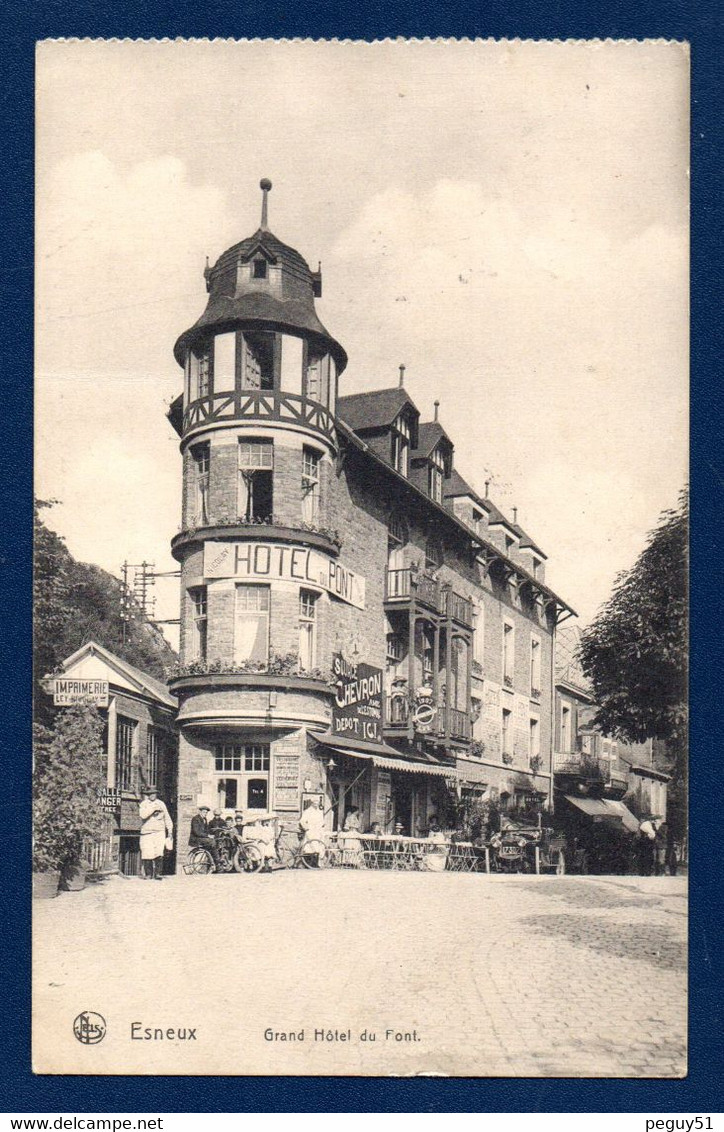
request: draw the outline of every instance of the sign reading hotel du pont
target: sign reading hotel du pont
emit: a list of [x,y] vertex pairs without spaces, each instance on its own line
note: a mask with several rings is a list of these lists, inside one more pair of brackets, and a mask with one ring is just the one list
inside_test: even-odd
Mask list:
[[223,542],[207,541],[204,547],[204,578],[209,579],[234,578],[259,581],[281,581],[301,583],[307,582],[319,586],[335,597],[359,609],[365,609],[365,579],[337,561],[315,550],[298,545],[267,542]]
[[332,731],[336,735],[359,739],[368,742],[382,742],[382,669],[365,664],[349,662],[340,652],[333,655],[332,669],[335,697],[332,712]]
[[64,677],[54,677],[52,681],[53,702],[55,706],[67,706],[78,703],[91,702],[98,707],[108,707],[109,701],[109,680],[87,679]]

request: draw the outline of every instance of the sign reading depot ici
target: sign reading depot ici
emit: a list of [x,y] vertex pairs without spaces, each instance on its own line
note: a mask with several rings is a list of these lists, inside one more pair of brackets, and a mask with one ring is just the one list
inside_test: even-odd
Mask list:
[[360,739],[367,742],[382,742],[382,669],[365,664],[349,662],[340,652],[333,656],[332,669],[335,693],[333,709],[332,732],[337,735]]
[[207,541],[204,547],[204,578],[209,579],[233,578],[258,581],[282,581],[317,585],[341,600],[360,609],[365,609],[365,579],[329,556],[316,550],[301,546],[269,542],[229,542]]

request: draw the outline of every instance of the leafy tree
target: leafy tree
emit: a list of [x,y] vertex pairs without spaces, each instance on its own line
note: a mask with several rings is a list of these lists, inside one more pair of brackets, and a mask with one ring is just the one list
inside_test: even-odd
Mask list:
[[53,719],[52,706],[40,683],[43,677],[58,668],[61,662],[88,641],[95,640],[122,658],[163,680],[165,671],[178,657],[157,628],[149,623],[139,608],[131,604],[124,640],[121,603],[122,587],[121,581],[95,565],[80,563],[74,559],[61,536],[48,529],[43,521],[42,512],[55,504],[55,500],[36,500],[34,515],[34,629],[33,642],[35,719],[50,725]]
[[687,745],[687,645],[688,493],[682,492],[677,509],[665,511],[632,569],[617,576],[612,595],[591,625],[582,632],[579,656],[583,671],[590,681],[598,707],[594,723],[606,734],[612,734],[628,742],[642,742],[649,738],[664,740],[674,761],[674,782],[685,782]]
[[52,729],[37,724],[34,729],[33,810],[33,866],[36,871],[60,870],[81,860],[84,840],[98,838],[104,830],[105,819],[96,794],[105,782],[105,758],[103,746],[103,722],[96,708],[89,704],[78,704],[59,711]]

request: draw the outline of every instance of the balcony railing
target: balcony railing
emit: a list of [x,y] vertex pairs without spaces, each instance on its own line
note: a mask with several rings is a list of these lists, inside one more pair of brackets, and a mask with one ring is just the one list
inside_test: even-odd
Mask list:
[[424,573],[405,568],[387,571],[386,602],[408,601],[414,596],[415,600],[443,616],[449,616],[465,626],[471,627],[473,623],[473,607],[471,601],[447,587],[441,585],[438,579]]
[[[446,725],[449,717],[449,737],[458,740],[467,740],[471,739],[472,729],[470,715],[465,711],[453,708],[448,710],[444,705],[439,705],[430,731],[430,735],[444,736],[446,732]],[[386,703],[386,717],[385,726],[389,728],[407,727],[410,717],[410,708],[407,698],[399,696],[388,696]]]
[[392,727],[407,726],[410,712],[409,705],[407,698],[403,696],[388,696],[386,706],[386,726]]
[[615,782],[625,785],[627,780],[625,769],[616,759],[606,759],[580,752],[555,752],[553,756],[553,773],[574,775],[598,780],[602,782]]
[[447,729],[445,725],[449,715],[449,734],[451,739],[469,740],[471,737],[471,723],[469,713],[453,708],[448,709],[441,707],[439,711],[439,730],[441,734],[445,733]]
[[334,435],[334,420],[329,411],[316,401],[278,390],[254,390],[250,389],[213,393],[195,400],[186,407],[183,414],[183,433],[218,421],[239,420],[257,420],[292,423],[318,432],[331,439]]

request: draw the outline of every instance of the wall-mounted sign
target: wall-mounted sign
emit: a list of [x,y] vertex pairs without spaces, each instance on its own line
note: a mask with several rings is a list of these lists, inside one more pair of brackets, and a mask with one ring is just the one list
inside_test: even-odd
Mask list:
[[204,579],[236,578],[243,580],[309,583],[320,587],[339,599],[360,609],[365,609],[365,578],[329,556],[307,547],[269,542],[229,542],[207,541],[204,546]]
[[299,806],[300,757],[298,753],[292,754],[282,754],[275,750],[274,759],[274,779],[272,809],[277,810],[298,812]]
[[367,742],[382,742],[382,669],[365,664],[349,662],[341,653],[335,653],[333,659],[332,669],[335,694],[332,712],[332,732],[337,735],[360,739]]
[[67,677],[54,677],[52,683],[53,702],[55,706],[66,706],[83,702],[90,702],[99,707],[107,707],[109,702],[109,684],[108,680],[90,679],[83,679]]
[[98,799],[102,809],[114,813],[120,810],[122,798],[121,790],[113,787],[109,787],[98,791]]

